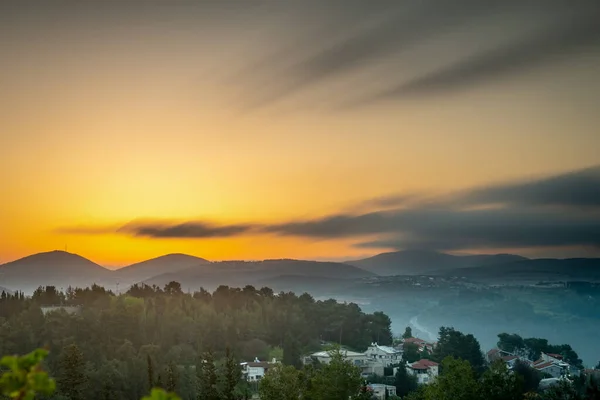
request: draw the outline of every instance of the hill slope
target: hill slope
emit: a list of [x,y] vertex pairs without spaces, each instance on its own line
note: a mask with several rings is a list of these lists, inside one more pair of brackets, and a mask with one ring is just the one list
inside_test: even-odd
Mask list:
[[28,256],[15,261],[0,265],[0,282],[14,290],[19,290],[30,293],[40,286],[54,286],[65,289],[69,286],[88,286],[95,283],[111,286],[114,281],[112,272],[89,260],[76,254],[60,251],[52,251]]
[[114,273],[121,283],[130,284],[143,281],[153,277],[167,273],[173,273],[192,266],[204,264],[211,264],[208,260],[198,257],[182,254],[170,254],[144,261],[127,266],[117,270]]
[[600,282],[600,259],[596,258],[574,258],[572,259],[537,259],[514,262],[496,265],[490,265],[478,268],[461,268],[453,270],[440,271],[440,274],[450,276],[459,276],[475,281],[501,283],[520,282],[527,283],[543,281],[577,281]]
[[396,252],[384,253],[365,259],[347,262],[348,264],[356,266],[380,275],[408,275],[429,274],[435,272],[460,268],[477,267],[477,266],[501,264],[512,262],[527,260],[526,258],[516,255],[505,254],[491,255],[473,255],[457,256],[433,251],[413,250],[405,250]]
[[161,286],[171,281],[179,281],[185,289],[195,290],[201,287],[207,288],[213,288],[219,285],[239,286],[252,285],[258,285],[266,279],[284,276],[306,277],[341,280],[363,278],[375,276],[375,274],[353,266],[341,263],[294,260],[267,260],[258,262],[232,261],[217,262],[184,269],[180,271],[156,276],[146,281],[147,284],[156,284]]

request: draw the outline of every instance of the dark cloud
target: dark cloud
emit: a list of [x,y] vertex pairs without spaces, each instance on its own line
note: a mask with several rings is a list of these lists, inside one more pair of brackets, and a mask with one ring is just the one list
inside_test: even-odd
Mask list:
[[497,203],[537,206],[600,207],[600,166],[590,167],[590,168],[542,179],[494,186],[473,190],[463,195],[461,200],[466,203],[483,204],[492,204]]
[[[473,189],[448,196],[432,197],[397,195],[375,199],[362,203],[360,207],[371,206],[371,212],[350,212],[309,220],[293,221],[277,224],[245,224],[219,225],[203,221],[189,221],[180,223],[159,221],[135,221],[118,228],[117,233],[152,238],[194,238],[198,239],[259,234],[327,239],[357,238],[359,247],[396,248],[424,248],[442,250],[454,250],[480,248],[517,248],[583,246],[600,248],[600,165],[564,174],[521,182],[508,183]],[[87,234],[108,232],[108,227],[72,227],[67,232]],[[364,237],[373,238],[365,242]]]
[[562,175],[525,182],[478,188],[422,205],[414,203],[400,209],[380,211],[356,215],[347,214],[306,221],[295,221],[266,228],[268,232],[281,235],[304,236],[319,238],[361,237],[375,235],[381,237],[372,241],[358,243],[360,247],[430,248],[442,250],[483,247],[490,248],[525,247],[591,246],[600,247],[600,167],[594,167]]
[[128,224],[119,229],[119,232],[138,236],[154,238],[196,238],[200,239],[238,236],[252,229],[251,225],[238,224],[236,225],[214,225],[209,223],[197,221],[173,224],[154,222],[138,222]]

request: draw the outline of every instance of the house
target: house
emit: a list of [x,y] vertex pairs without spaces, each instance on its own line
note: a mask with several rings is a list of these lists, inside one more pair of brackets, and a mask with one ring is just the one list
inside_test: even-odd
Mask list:
[[268,369],[276,364],[276,360],[274,359],[270,363],[266,361],[261,361],[257,358],[252,362],[245,362],[239,363],[242,371],[242,375],[245,380],[250,382],[254,381],[258,381],[263,378]]
[[547,353],[542,352],[539,360],[533,362],[532,367],[537,370],[554,378],[559,378],[565,376],[574,375],[578,375],[578,370],[574,368],[568,363],[564,361],[562,356],[557,354]]
[[372,343],[368,348],[365,353],[369,359],[373,361],[381,364],[385,367],[391,366],[391,365],[399,362],[402,358],[403,351],[387,346],[381,346],[376,343]]
[[374,396],[379,400],[383,400],[387,398],[387,396],[395,396],[396,394],[396,387],[391,385],[382,384],[378,384],[372,383],[374,384],[369,384],[367,387],[371,390]]
[[439,364],[435,362],[431,361],[427,359],[422,359],[413,363],[407,363],[406,368],[408,373],[416,377],[419,384],[428,384],[434,381],[439,373]]
[[[375,363],[368,357],[366,353],[360,353],[342,349],[341,353],[344,359],[349,361],[360,369],[361,373],[361,376],[366,377],[373,374],[383,375],[384,371],[384,366],[380,363]],[[316,362],[327,364],[331,361],[331,351],[320,351],[304,357],[303,362],[305,364]]]
[[43,314],[44,315],[46,315],[51,312],[62,311],[66,312],[68,314],[79,314],[82,310],[81,306],[77,306],[57,305],[50,305],[48,306],[42,306],[40,307]]
[[415,344],[418,348],[418,352],[423,352],[426,348],[429,353],[431,353],[435,347],[435,343],[431,343],[419,338],[407,338],[403,340],[403,346],[407,344]]

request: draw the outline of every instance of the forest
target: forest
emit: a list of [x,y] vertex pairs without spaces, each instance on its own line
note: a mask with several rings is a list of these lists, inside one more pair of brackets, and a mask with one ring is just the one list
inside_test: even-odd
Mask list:
[[[51,286],[41,287],[30,297],[17,293],[0,295],[0,354],[25,356],[4,357],[0,363],[0,398],[64,400],[123,400],[128,399],[237,400],[259,396],[263,400],[369,400],[373,397],[365,383],[384,383],[395,386],[398,397],[413,400],[487,399],[594,400],[600,398],[597,381],[585,375],[544,392],[537,391],[541,375],[523,363],[510,372],[503,362],[487,365],[477,338],[450,327],[440,328],[438,343],[432,354],[424,354],[407,347],[395,374],[362,378],[359,369],[342,357],[341,348],[364,351],[370,343],[392,344],[391,321],[384,313],[366,314],[355,304],[339,303],[333,300],[317,301],[308,294],[276,293],[266,287],[259,289],[249,286],[242,288],[219,287],[212,294],[204,290],[185,294],[176,281],[162,287],[133,286],[125,293],[117,295],[102,287],[68,288],[64,293]],[[427,357],[441,363],[441,374],[433,384],[418,386],[414,377],[407,373],[404,362]],[[250,385],[242,379],[239,362],[256,358],[267,359],[275,358],[283,362],[268,371],[259,384]],[[547,342],[500,333],[498,346],[535,352],[550,348]],[[332,356],[330,363],[302,365],[301,355],[328,346]],[[563,346],[553,348],[560,350],[571,360],[581,362],[571,348]],[[47,306],[64,306],[49,312]]]

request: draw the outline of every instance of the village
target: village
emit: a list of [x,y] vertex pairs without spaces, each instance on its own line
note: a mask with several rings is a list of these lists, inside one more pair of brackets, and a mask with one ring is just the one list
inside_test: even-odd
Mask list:
[[[410,346],[415,347],[419,354],[432,354],[438,344],[414,337],[400,339],[394,347],[372,343],[365,352],[358,352],[342,349],[341,353],[344,358],[360,369],[361,376],[366,380],[374,376],[396,375],[399,368],[403,365],[408,375],[413,376],[419,385],[427,385],[433,383],[440,373],[440,364],[427,358],[422,358],[412,362],[405,361],[405,349]],[[505,363],[510,372],[520,362],[539,372],[543,378],[538,385],[541,391],[557,384],[562,380],[578,376],[582,373],[596,377],[600,377],[600,369],[591,369],[581,370],[565,361],[563,356],[559,354],[542,352],[540,358],[536,360],[531,360],[524,356],[493,348],[486,352],[485,360],[489,365],[500,360]],[[262,361],[257,358],[253,361],[240,363],[243,377],[246,381],[258,383],[271,368],[278,364],[279,360]],[[380,383],[368,383],[367,385],[377,399],[385,400],[389,396],[396,396],[396,386]],[[328,349],[305,355],[302,360],[304,365],[315,364],[328,364],[332,356]]]

